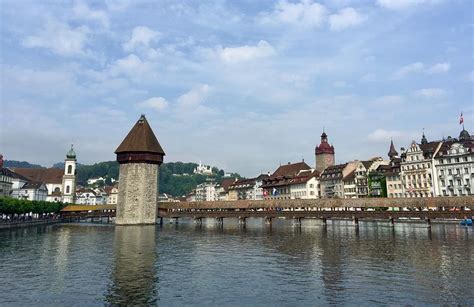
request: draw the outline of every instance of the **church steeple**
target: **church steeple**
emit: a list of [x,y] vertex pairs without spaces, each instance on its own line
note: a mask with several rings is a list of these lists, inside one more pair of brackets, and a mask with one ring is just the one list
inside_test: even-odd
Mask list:
[[425,135],[424,130],[423,128],[422,140],[421,138],[421,144],[427,144],[428,142],[428,141]]
[[392,161],[393,158],[398,156],[398,153],[395,148],[393,143],[393,139],[392,138],[390,148],[388,154],[388,155]]

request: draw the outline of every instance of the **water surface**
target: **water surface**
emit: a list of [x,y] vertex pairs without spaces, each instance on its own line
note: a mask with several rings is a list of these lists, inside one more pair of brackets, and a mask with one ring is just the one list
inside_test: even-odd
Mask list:
[[270,228],[260,219],[249,219],[246,227],[242,228],[233,220],[225,220],[222,228],[209,220],[199,227],[190,222],[160,226],[121,226],[82,224],[66,224],[0,231],[0,304],[80,305],[129,304],[192,305],[260,305],[383,304],[474,304],[474,272],[473,229],[451,224],[434,224],[430,230],[423,224],[399,223],[392,229],[387,223],[364,222],[357,229],[349,222],[329,222],[326,228],[317,220],[305,220],[300,228],[290,221],[277,219]]

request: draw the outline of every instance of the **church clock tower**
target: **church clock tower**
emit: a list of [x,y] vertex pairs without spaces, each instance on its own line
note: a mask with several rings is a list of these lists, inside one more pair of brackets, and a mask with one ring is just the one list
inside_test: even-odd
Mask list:
[[76,155],[73,148],[72,143],[70,150],[66,153],[65,166],[62,184],[62,201],[65,203],[74,203],[75,199],[76,177]]

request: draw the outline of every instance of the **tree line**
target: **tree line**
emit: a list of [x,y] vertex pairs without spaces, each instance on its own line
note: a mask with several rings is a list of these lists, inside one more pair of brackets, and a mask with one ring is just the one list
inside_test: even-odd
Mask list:
[[28,213],[38,214],[42,215],[43,214],[55,213],[56,214],[60,212],[60,210],[66,206],[64,203],[58,202],[36,201],[32,201],[12,198],[6,197],[0,197],[0,213],[9,216],[30,214]]

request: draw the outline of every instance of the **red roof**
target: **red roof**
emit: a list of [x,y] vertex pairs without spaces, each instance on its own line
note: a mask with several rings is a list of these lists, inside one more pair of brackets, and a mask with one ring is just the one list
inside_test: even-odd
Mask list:
[[286,165],[281,165],[272,175],[272,177],[283,176],[296,176],[299,172],[303,170],[308,170],[312,168],[309,166],[304,162],[299,162],[297,163],[292,163],[294,164],[289,163]]
[[46,184],[62,184],[62,181],[64,173],[63,169],[51,168],[13,168],[14,172],[26,178],[27,180],[35,182],[42,182]]

